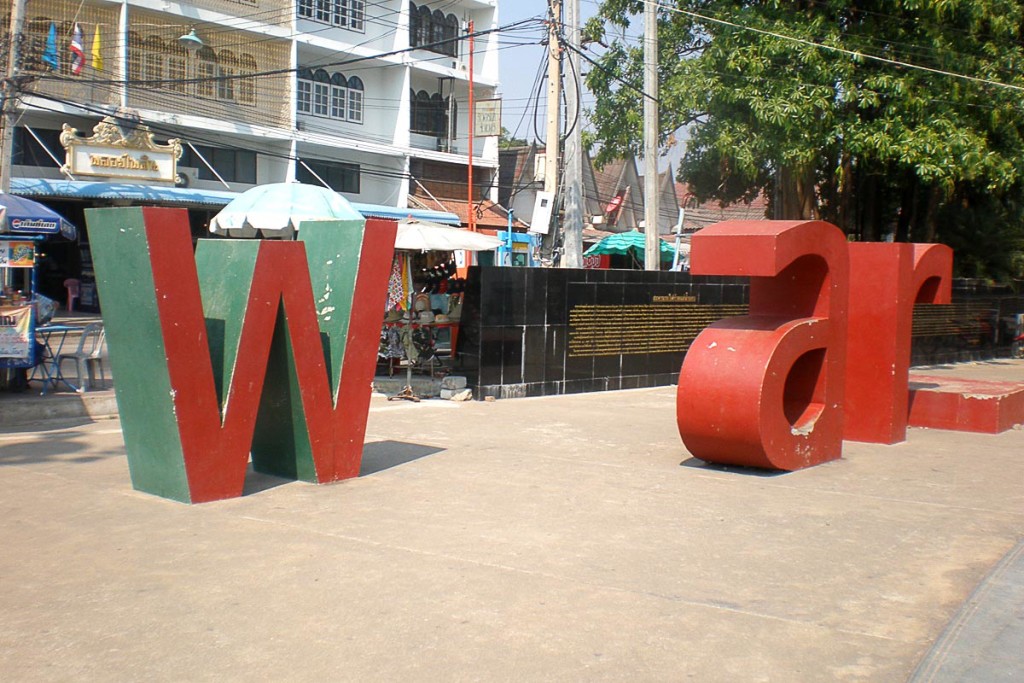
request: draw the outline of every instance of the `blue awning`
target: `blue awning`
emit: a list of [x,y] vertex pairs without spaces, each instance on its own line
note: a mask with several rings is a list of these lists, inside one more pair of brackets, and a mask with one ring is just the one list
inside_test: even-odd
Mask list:
[[[39,178],[14,178],[11,182],[11,193],[23,196],[56,198],[125,200],[158,204],[171,204],[187,206],[205,206],[213,208],[225,206],[240,193],[235,192],[165,186],[155,186],[108,182],[59,180]],[[352,202],[352,206],[365,217],[370,217],[400,220],[411,216],[416,219],[457,226],[461,224],[458,216],[453,213]]]

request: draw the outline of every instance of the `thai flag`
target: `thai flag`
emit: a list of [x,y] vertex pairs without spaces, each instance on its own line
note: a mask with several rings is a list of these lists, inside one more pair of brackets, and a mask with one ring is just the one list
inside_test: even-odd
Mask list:
[[85,56],[83,48],[82,33],[80,25],[76,22],[74,29],[70,47],[70,51],[72,54],[72,60],[71,71],[73,75],[80,75],[85,65]]

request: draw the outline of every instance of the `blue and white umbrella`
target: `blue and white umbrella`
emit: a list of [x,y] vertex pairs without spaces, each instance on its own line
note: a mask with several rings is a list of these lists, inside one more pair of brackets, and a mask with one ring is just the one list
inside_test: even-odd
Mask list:
[[76,227],[50,208],[37,202],[21,197],[0,192],[0,233],[19,235],[60,235],[72,240],[78,235]]
[[302,221],[317,220],[363,220],[363,216],[343,197],[329,188],[295,182],[260,185],[245,191],[226,205],[210,222],[210,233],[235,237],[256,237],[293,239]]

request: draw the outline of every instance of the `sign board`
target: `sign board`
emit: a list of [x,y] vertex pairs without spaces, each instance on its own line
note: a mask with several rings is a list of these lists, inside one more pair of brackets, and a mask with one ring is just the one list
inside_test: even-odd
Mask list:
[[490,99],[488,100],[479,100],[474,103],[475,112],[474,123],[474,136],[478,137],[501,136],[501,99]]
[[171,152],[128,150],[122,148],[81,144],[70,147],[67,152],[67,169],[74,175],[138,179],[142,180],[173,181],[176,174],[176,160]]
[[8,268],[32,268],[35,263],[35,253],[34,244],[31,242],[0,241],[0,267]]
[[550,227],[550,223],[554,202],[554,193],[541,191],[536,192],[536,198],[529,231],[541,234],[548,234]]
[[32,305],[15,307],[0,307],[0,358],[28,358],[30,354],[32,338],[31,329],[31,319]]
[[157,144],[147,125],[139,123],[129,126],[109,115],[95,126],[92,137],[79,137],[77,130],[65,123],[60,139],[66,151],[66,164],[62,170],[73,175],[154,181],[174,182],[177,174],[176,164],[182,153],[180,139],[170,139],[167,144]]

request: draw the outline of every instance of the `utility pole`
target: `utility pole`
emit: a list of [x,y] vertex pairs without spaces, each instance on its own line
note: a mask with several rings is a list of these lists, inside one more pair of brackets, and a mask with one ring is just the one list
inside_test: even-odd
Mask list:
[[20,43],[24,20],[24,0],[13,0],[8,39],[8,58],[0,98],[0,116],[2,116],[2,138],[0,138],[0,192],[9,193],[11,185],[14,131],[17,119],[17,97],[19,90],[17,77],[20,55]]
[[561,50],[559,38],[559,24],[561,20],[562,6],[561,0],[549,0],[550,12],[548,38],[549,55],[548,63],[547,115],[544,190],[557,197],[558,183],[559,139],[560,135],[559,116],[561,89]]
[[469,231],[476,231],[473,177],[473,151],[475,118],[474,97],[474,52],[475,48],[474,37],[474,21],[469,19],[468,24],[469,39],[468,44],[469,51],[468,60],[468,142],[468,203],[467,207],[468,227]]
[[563,247],[561,266],[567,268],[582,268],[582,234],[584,217],[582,207],[582,147],[580,111],[581,100],[579,59],[576,51],[580,46],[580,0],[566,0],[565,12],[566,41],[570,49],[566,51],[565,58],[569,65],[566,92],[567,107],[566,114],[566,125],[567,129],[563,164],[564,168],[565,208],[563,224]]
[[657,13],[659,0],[644,0],[644,95],[643,99],[645,178],[644,184],[645,204],[645,270],[660,270],[660,240],[658,234],[658,172],[657,168],[658,150],[658,64]]

